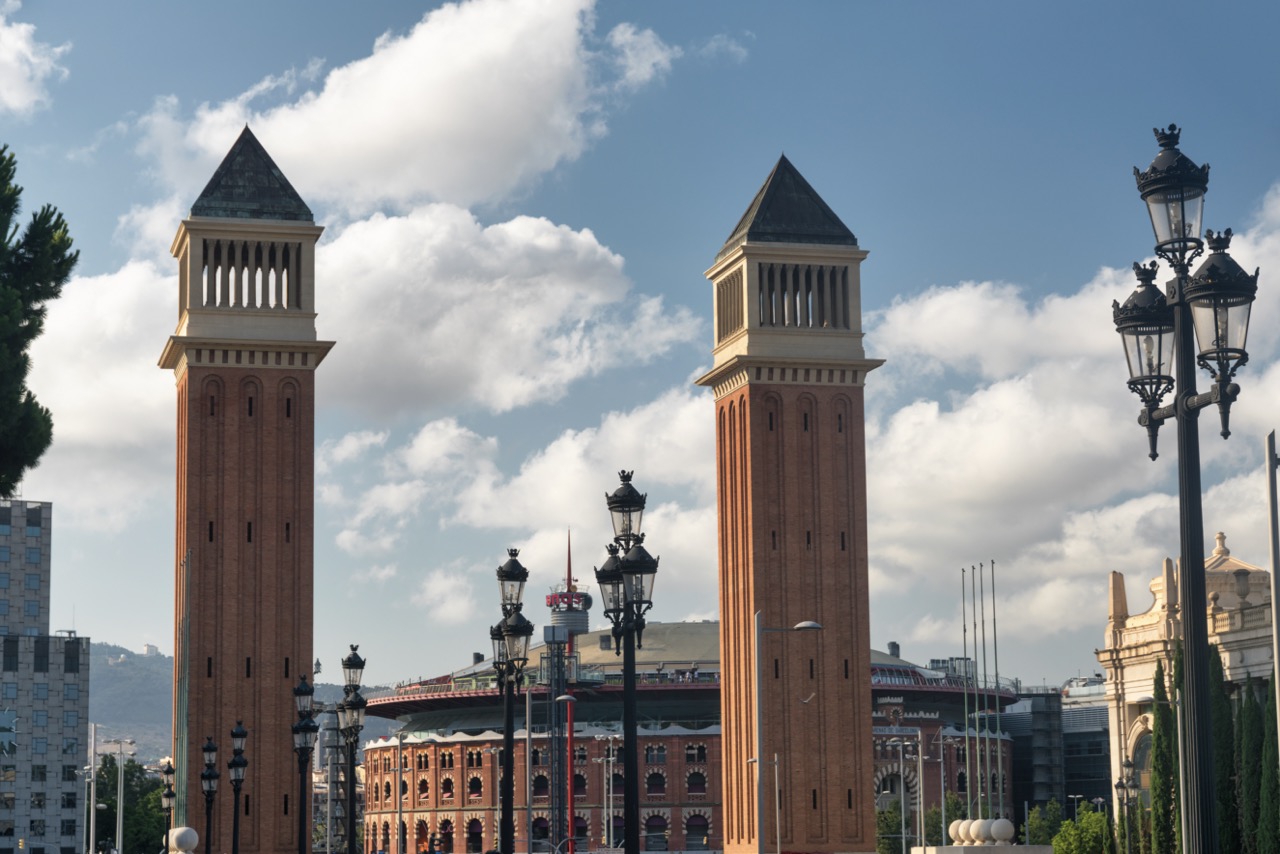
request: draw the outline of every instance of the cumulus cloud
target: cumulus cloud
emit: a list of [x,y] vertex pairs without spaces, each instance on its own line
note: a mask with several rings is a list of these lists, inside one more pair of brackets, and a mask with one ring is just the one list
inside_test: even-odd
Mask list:
[[447,567],[431,569],[423,577],[411,597],[411,602],[422,611],[423,615],[430,624],[449,627],[470,625],[478,616],[479,612],[477,595],[472,582],[466,571],[456,565]]
[[681,49],[667,44],[651,29],[641,29],[630,23],[622,23],[611,29],[606,41],[616,52],[614,60],[620,71],[618,87],[622,89],[638,89],[666,75],[670,70],[674,61],[682,55]]
[[715,60],[723,58],[735,63],[745,62],[749,55],[749,50],[737,38],[724,34],[717,34],[698,47],[695,52],[703,58]]
[[69,43],[55,46],[37,40],[34,25],[11,21],[12,16],[20,10],[20,3],[12,0],[0,5],[0,115],[7,112],[24,117],[49,103],[47,84],[51,81],[65,78],[69,71],[59,62],[72,49]]

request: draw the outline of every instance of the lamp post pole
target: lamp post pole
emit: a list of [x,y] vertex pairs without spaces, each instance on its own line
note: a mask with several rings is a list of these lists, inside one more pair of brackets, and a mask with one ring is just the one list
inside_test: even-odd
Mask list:
[[341,665],[344,673],[344,699],[339,702],[337,708],[340,729],[346,749],[346,846],[347,854],[357,854],[356,823],[356,753],[367,702],[359,692],[360,682],[366,661],[358,655],[358,645],[352,644],[348,655],[342,659]]
[[[1205,243],[1199,238],[1204,195],[1208,184],[1208,166],[1199,167],[1177,149],[1181,131],[1172,125],[1155,133],[1161,149],[1147,171],[1134,170],[1139,192],[1147,205],[1156,239],[1155,253],[1175,271],[1164,295],[1153,286],[1157,263],[1133,265],[1140,284],[1123,306],[1113,303],[1114,323],[1124,342],[1130,373],[1129,386],[1144,403],[1138,422],[1147,428],[1151,459],[1155,459],[1158,428],[1168,419],[1177,424],[1181,556],[1179,582],[1183,618],[1185,701],[1182,712],[1186,742],[1181,770],[1186,802],[1184,846],[1190,854],[1214,854],[1218,851],[1209,696],[1202,498],[1198,429],[1199,410],[1211,405],[1218,406],[1223,439],[1229,436],[1229,408],[1240,392],[1233,380],[1237,369],[1247,362],[1246,344],[1250,307],[1256,293],[1257,272],[1249,276],[1227,253],[1232,231],[1205,233],[1211,253],[1193,275],[1189,264],[1203,252]],[[1211,391],[1198,395],[1195,387],[1197,363],[1212,375]],[[1162,407],[1163,398],[1172,389],[1175,393],[1174,403]]]
[[229,777],[232,784],[234,795],[234,805],[231,854],[239,854],[239,835],[241,804],[241,790],[248,762],[244,755],[244,746],[249,732],[239,720],[231,732],[233,757],[228,763]]
[[[760,759],[764,754],[763,700],[763,665],[761,656],[762,638],[765,633],[779,633],[793,631],[813,631],[822,629],[821,624],[813,621],[802,621],[789,629],[781,628],[766,628],[763,624],[763,610],[757,610],[754,615],[754,633],[753,654],[755,665],[755,758]],[[757,836],[757,854],[765,854],[764,842],[765,834],[764,818],[765,810],[763,775],[759,761],[756,766]],[[778,833],[778,854],[781,854],[780,827]],[[775,803],[778,796],[775,792]]]
[[[494,653],[494,667],[503,696],[503,731],[502,776],[499,789],[500,803],[499,851],[503,854],[513,854],[515,829],[514,816],[514,700],[528,657],[528,648],[534,625],[522,614],[523,589],[529,573],[518,560],[519,549],[509,548],[507,561],[498,568],[497,574],[500,590],[503,621],[492,627],[490,632]],[[532,838],[528,843],[532,851]]]
[[604,599],[604,613],[612,621],[615,652],[623,655],[624,854],[640,854],[639,784],[635,650],[641,646],[646,614],[652,606],[652,592],[659,561],[645,550],[641,522],[647,496],[640,493],[631,483],[632,471],[620,471],[621,485],[612,493],[606,495],[606,503],[611,515],[615,537],[607,547],[608,559],[594,572]]
[[204,854],[212,854],[212,819],[213,805],[217,790],[219,777],[219,773],[216,767],[217,746],[210,735],[202,748],[202,752],[205,766],[200,776],[202,793],[204,798],[206,816],[204,840]]
[[298,722],[292,725],[294,748],[298,758],[299,782],[299,792],[297,808],[298,816],[298,839],[297,844],[298,854],[307,854],[308,818],[311,812],[311,804],[307,796],[308,791],[306,775],[309,763],[318,734],[319,727],[313,716],[313,707],[314,687],[308,683],[305,675],[300,675],[299,684],[293,690],[297,714],[299,718]]

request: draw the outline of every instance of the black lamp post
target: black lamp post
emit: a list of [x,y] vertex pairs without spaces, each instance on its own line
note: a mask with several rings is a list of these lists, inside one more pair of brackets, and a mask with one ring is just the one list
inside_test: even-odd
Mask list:
[[239,854],[239,834],[241,803],[241,790],[248,762],[244,755],[244,746],[249,732],[239,720],[231,732],[233,755],[228,764],[229,776],[234,791],[234,805],[231,854]]
[[312,752],[318,735],[319,727],[313,716],[312,701],[314,694],[314,687],[308,683],[305,675],[301,675],[299,683],[293,690],[299,721],[292,725],[294,748],[298,758],[299,779],[298,818],[298,854],[306,854],[308,819],[310,812],[310,803],[307,796],[306,774]]
[[596,577],[604,602],[604,612],[612,622],[616,653],[623,654],[623,674],[624,848],[626,854],[640,854],[639,802],[639,774],[637,730],[635,649],[642,647],[642,635],[645,625],[644,614],[652,607],[652,592],[659,561],[643,547],[644,535],[640,531],[646,497],[631,485],[632,471],[621,471],[621,486],[606,497],[614,528],[614,542],[607,547],[609,557],[596,571]]
[[1116,781],[1114,785],[1118,802],[1121,810],[1120,814],[1125,837],[1125,844],[1126,854],[1132,854],[1132,838],[1133,830],[1131,819],[1130,808],[1136,801],[1138,791],[1140,787],[1133,774],[1134,764],[1130,759],[1126,758],[1122,763],[1123,775],[1121,779]]
[[200,776],[202,790],[205,802],[206,812],[206,821],[204,839],[204,854],[211,854],[212,817],[213,805],[217,790],[219,777],[219,773],[216,767],[217,746],[210,735],[202,748],[202,752],[205,766]]
[[502,776],[499,787],[500,807],[499,854],[514,854],[514,698],[526,664],[529,643],[534,627],[522,614],[522,594],[529,573],[518,560],[518,549],[509,548],[507,561],[497,569],[497,576],[500,589],[503,620],[491,628],[490,633],[494,654],[494,668],[503,697],[503,722]]
[[176,797],[176,793],[173,786],[176,771],[170,759],[166,759],[161,769],[162,782],[164,787],[161,796],[162,807],[166,818],[165,849],[167,853],[170,849],[170,836],[172,829],[172,818]]
[[[1147,204],[1157,243],[1154,251],[1175,271],[1164,295],[1155,287],[1156,261],[1147,266],[1133,265],[1140,284],[1123,306],[1113,302],[1114,322],[1123,340],[1130,373],[1129,386],[1144,403],[1138,422],[1147,428],[1151,458],[1155,460],[1157,431],[1164,421],[1172,419],[1177,424],[1181,557],[1179,579],[1185,652],[1182,700],[1184,744],[1180,773],[1185,805],[1186,850],[1195,854],[1214,854],[1218,851],[1208,681],[1208,660],[1202,502],[1198,431],[1198,411],[1212,404],[1218,406],[1223,439],[1229,436],[1229,411],[1240,390],[1233,375],[1248,359],[1245,345],[1258,274],[1247,274],[1227,253],[1231,232],[1206,232],[1211,254],[1192,275],[1189,264],[1203,253],[1204,244],[1199,237],[1209,166],[1198,166],[1177,149],[1181,130],[1172,125],[1154,132],[1161,149],[1147,171],[1134,170],[1139,192]],[[1197,363],[1212,377],[1209,391],[1198,395],[1195,385]],[[1174,389],[1174,402],[1162,407],[1163,397]]]
[[360,683],[366,661],[358,655],[358,645],[352,644],[349,655],[342,659],[344,678],[344,699],[337,704],[339,727],[347,752],[346,787],[346,846],[348,854],[357,854],[355,778],[356,756],[359,735],[363,728],[363,720],[367,702],[359,692]]

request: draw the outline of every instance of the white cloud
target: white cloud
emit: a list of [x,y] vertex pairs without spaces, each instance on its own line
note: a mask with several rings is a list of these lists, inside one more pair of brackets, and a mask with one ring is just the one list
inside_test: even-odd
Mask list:
[[471,624],[479,614],[476,591],[467,573],[456,565],[451,567],[433,569],[427,572],[411,597],[412,603],[422,609],[427,622],[434,625],[455,626],[465,626]]
[[360,572],[356,576],[357,580],[365,581],[381,585],[396,577],[398,573],[398,569],[395,563],[380,565],[372,565],[365,570]]
[[7,112],[22,116],[28,115],[49,103],[47,84],[51,79],[64,79],[69,71],[59,62],[72,46],[68,43],[55,46],[36,40],[34,25],[14,22],[8,19],[21,8],[19,2],[6,2],[0,9],[0,114]]
[[726,34],[716,34],[697,49],[697,54],[707,59],[716,59],[725,58],[735,63],[744,63],[749,55],[748,48],[737,39]]
[[640,29],[630,23],[622,23],[612,28],[607,38],[608,44],[617,52],[614,60],[620,71],[619,88],[626,90],[638,89],[666,75],[670,71],[673,61],[683,55],[680,48],[668,45],[651,29]]
[[328,474],[334,468],[360,459],[371,449],[384,446],[389,435],[388,431],[359,430],[345,435],[336,440],[330,439],[322,442],[316,452],[316,475]]

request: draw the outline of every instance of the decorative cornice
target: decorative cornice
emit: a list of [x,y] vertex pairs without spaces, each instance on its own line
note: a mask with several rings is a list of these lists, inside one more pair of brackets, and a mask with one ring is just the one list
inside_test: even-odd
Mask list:
[[274,341],[196,338],[175,335],[170,337],[158,362],[160,368],[174,370],[179,377],[190,367],[206,367],[253,368],[273,370],[303,371],[314,370],[336,343],[332,341]]
[[734,356],[696,380],[697,385],[711,387],[717,399],[749,384],[818,385],[849,388],[864,386],[867,373],[885,363],[879,359],[845,360],[768,359],[748,356]]

